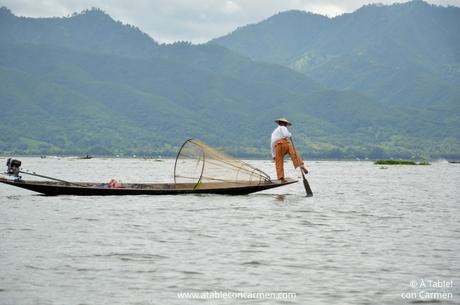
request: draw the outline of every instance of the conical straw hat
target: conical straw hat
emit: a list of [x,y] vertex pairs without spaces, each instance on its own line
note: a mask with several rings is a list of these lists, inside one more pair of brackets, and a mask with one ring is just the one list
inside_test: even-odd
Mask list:
[[293,125],[285,118],[280,118],[274,121],[277,123],[282,122],[283,122],[287,124],[288,126]]

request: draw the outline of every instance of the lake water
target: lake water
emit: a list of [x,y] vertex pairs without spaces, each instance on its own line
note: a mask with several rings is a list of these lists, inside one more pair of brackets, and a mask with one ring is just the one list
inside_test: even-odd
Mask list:
[[[460,165],[436,161],[430,166],[390,166],[382,168],[369,162],[325,162],[308,162],[310,184],[315,195],[306,199],[302,183],[244,196],[196,195],[172,196],[80,197],[71,196],[48,197],[0,184],[0,304],[269,304],[388,304],[433,303],[460,304],[460,264]],[[173,160],[109,159],[85,160],[22,158],[24,168],[43,174],[76,181],[108,181],[112,178],[128,182],[172,182]],[[274,164],[268,161],[248,161],[254,165],[274,176]],[[288,177],[300,177],[290,164],[286,164]],[[2,167],[6,160],[0,159]]]

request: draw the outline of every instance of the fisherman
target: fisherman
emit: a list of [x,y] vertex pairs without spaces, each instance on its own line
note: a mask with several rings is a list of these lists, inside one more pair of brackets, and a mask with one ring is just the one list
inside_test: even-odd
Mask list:
[[291,142],[292,135],[286,127],[292,125],[286,118],[281,118],[274,121],[279,125],[272,133],[271,138],[271,148],[272,156],[276,166],[277,178],[282,181],[284,181],[284,155],[289,154],[293,163],[295,168],[300,167],[304,174],[308,173],[307,169],[305,168],[303,160],[299,157],[296,150]]

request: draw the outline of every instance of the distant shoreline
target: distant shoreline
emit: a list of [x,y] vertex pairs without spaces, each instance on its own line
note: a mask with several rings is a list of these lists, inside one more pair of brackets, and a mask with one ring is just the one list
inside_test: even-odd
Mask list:
[[[73,155],[29,155],[25,154],[9,155],[0,154],[0,159],[17,158],[30,158],[53,159],[66,159],[85,160],[83,161],[94,159],[134,159],[150,161],[175,160],[177,156],[161,156],[157,157],[133,156],[129,156],[121,155],[123,156],[103,155],[91,155],[90,159],[82,158],[85,156]],[[371,159],[349,158],[304,158],[306,163],[311,162],[331,161],[342,162],[371,162],[377,165],[381,165],[374,162],[381,160],[382,159]],[[436,158],[423,160],[419,158],[415,158],[413,159],[408,159],[409,161],[420,162],[424,161],[435,162],[450,162],[455,159],[440,158]],[[232,157],[242,160],[267,161],[273,161],[269,158],[245,157],[236,156],[232,155]],[[400,160],[398,157],[393,159],[387,159],[396,161]],[[285,161],[290,161],[289,157],[285,157]]]

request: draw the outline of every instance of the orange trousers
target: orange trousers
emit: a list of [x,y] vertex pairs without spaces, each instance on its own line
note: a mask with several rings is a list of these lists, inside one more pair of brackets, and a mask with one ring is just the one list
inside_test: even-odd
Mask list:
[[303,161],[298,155],[292,144],[286,139],[282,139],[275,143],[275,161],[277,177],[279,179],[285,178],[284,175],[284,155],[289,154],[295,168],[304,165]]

